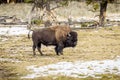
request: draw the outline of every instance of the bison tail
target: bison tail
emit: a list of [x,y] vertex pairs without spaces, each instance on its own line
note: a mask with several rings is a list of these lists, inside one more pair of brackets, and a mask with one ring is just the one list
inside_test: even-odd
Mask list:
[[31,29],[28,33],[28,39],[30,39],[30,32],[32,31]]

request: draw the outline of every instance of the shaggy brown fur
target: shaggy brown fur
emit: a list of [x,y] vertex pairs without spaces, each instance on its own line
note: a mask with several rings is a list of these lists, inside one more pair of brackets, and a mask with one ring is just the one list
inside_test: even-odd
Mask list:
[[62,40],[64,38],[71,32],[71,28],[68,26],[62,26],[59,25],[50,27],[52,30],[55,30],[55,36],[57,41],[59,42],[61,38]]

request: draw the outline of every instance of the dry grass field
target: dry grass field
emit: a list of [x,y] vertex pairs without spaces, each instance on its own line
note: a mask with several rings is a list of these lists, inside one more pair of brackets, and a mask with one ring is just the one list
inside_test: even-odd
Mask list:
[[40,55],[37,51],[37,55],[35,56],[33,56],[32,51],[32,47],[31,49],[32,44],[32,40],[27,38],[27,35],[13,36],[1,36],[0,43],[0,78],[5,80],[6,79],[11,79],[11,80],[15,79],[20,79],[21,76],[25,76],[27,74],[32,72],[27,71],[25,67],[27,66],[34,65],[40,66],[44,65],[51,64],[64,61],[70,62],[84,60],[82,61],[100,60],[113,59],[120,55],[120,27],[110,27],[108,28],[93,29],[85,30],[77,30],[78,36],[78,43],[76,47],[74,48],[68,48],[64,49],[64,55],[58,56],[56,55],[54,51],[54,47],[47,47],[42,45],[42,51],[44,54],[44,56],[40,56]]

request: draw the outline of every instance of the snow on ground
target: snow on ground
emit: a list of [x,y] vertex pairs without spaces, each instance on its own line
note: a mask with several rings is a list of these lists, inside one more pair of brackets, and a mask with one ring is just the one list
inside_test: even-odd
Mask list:
[[15,26],[13,27],[0,27],[0,35],[10,35],[8,36],[14,35],[27,34],[28,34],[29,30],[28,31],[27,27],[23,26],[25,27]]
[[2,61],[13,62],[18,62],[16,63],[23,62],[18,60],[19,59],[14,59],[4,58],[0,58],[1,63]]
[[89,76],[94,77],[98,77],[95,75],[104,74],[116,74],[120,75],[120,57],[115,58],[117,59],[112,60],[108,60],[96,61],[98,60],[92,61],[83,61],[67,62],[59,62],[55,64],[51,64],[43,66],[37,67],[37,65],[33,65],[25,67],[27,68],[27,70],[34,72],[31,74],[29,74],[21,78],[33,78],[43,76],[58,75],[69,76],[73,77],[77,77],[84,78]]

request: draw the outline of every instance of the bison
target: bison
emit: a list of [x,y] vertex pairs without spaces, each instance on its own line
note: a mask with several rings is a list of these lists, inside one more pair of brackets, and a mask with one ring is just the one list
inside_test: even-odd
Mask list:
[[[36,55],[35,50],[37,48],[40,54],[43,55],[43,53],[41,51],[41,44],[45,45],[46,46],[52,45],[55,46],[55,51],[57,55],[63,54],[63,49],[67,47],[75,47],[77,44],[77,32],[69,30],[69,28],[65,28],[64,29],[68,29],[67,30],[63,30],[63,28],[62,28],[58,27],[53,27],[51,28],[46,28],[35,30],[33,30],[32,37],[33,45],[32,49],[33,47],[33,55]],[[28,38],[30,38],[29,35],[30,31],[28,34]],[[66,35],[65,32],[67,33]],[[65,31],[69,31],[67,32]],[[61,30],[63,31],[60,31]]]

